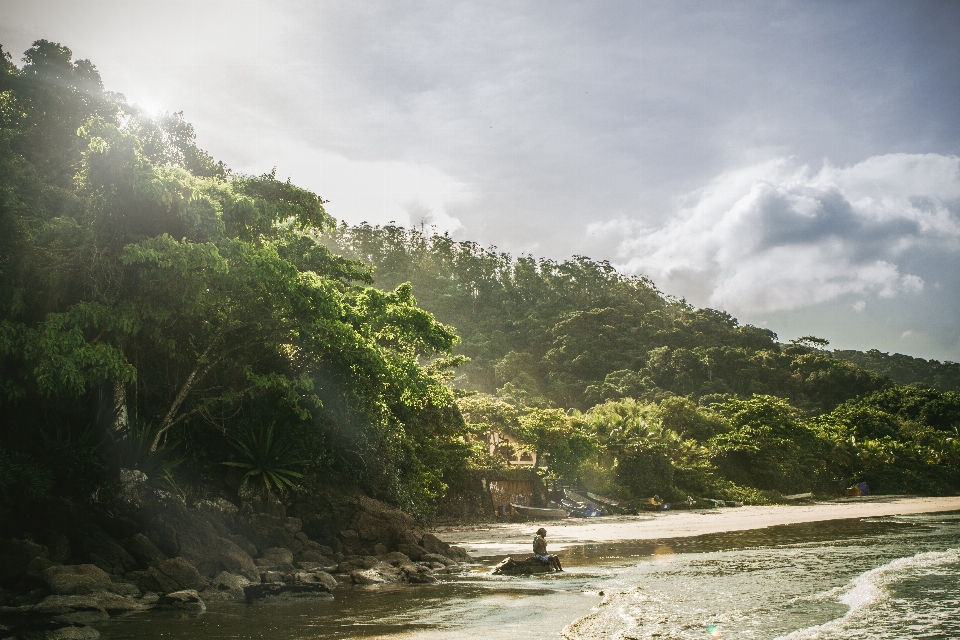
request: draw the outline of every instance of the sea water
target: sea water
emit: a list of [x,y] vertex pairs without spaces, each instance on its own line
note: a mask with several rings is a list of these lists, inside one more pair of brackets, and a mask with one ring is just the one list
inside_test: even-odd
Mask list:
[[243,639],[386,638],[582,639],[697,638],[811,639],[870,638],[960,638],[960,512],[832,521],[667,540],[573,546],[563,551],[565,573],[518,577],[488,575],[495,557],[434,585],[338,589],[334,600],[270,605],[211,603],[208,612],[195,618],[153,611],[116,619],[97,625],[105,640],[165,638]]

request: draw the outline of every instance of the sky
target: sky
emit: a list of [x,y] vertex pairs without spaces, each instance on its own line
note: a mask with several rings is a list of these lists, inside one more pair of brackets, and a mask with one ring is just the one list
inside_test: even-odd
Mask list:
[[647,275],[666,293],[775,331],[784,340],[813,334],[842,349],[878,350],[960,362],[960,3],[953,0],[748,2],[628,1],[331,2],[165,1],[0,0],[0,44],[17,58],[37,38],[60,42],[98,66],[106,87],[153,111],[181,111],[196,128],[199,144],[238,172],[279,174],[323,196],[332,215],[349,223],[420,225],[517,254],[563,259],[575,254],[608,261],[627,273]]

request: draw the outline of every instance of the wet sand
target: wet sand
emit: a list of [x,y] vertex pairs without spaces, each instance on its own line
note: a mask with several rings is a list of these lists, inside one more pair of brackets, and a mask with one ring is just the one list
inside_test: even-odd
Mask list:
[[558,550],[579,544],[690,537],[706,534],[760,529],[780,525],[858,518],[954,511],[960,510],[960,497],[924,497],[872,496],[796,505],[753,506],[669,511],[631,516],[618,516],[488,524],[484,525],[438,527],[436,533],[442,539],[464,547],[471,555],[485,557],[528,552],[532,533],[540,526],[547,528],[550,550]]

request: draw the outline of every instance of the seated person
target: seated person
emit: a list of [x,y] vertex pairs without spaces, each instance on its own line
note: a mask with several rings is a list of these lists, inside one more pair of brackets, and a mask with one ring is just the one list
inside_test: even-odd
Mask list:
[[536,558],[542,562],[547,563],[553,569],[557,571],[563,571],[559,558],[557,555],[547,553],[547,547],[545,537],[547,532],[543,527],[537,530],[536,535],[533,540],[533,552]]

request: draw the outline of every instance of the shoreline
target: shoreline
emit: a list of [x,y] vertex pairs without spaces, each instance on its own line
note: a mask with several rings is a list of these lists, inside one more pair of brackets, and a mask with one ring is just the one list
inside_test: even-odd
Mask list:
[[944,497],[873,496],[801,505],[777,505],[706,509],[623,516],[485,524],[469,526],[453,525],[434,528],[434,532],[451,543],[463,547],[472,556],[481,558],[529,552],[531,533],[541,526],[547,528],[550,549],[557,551],[584,543],[602,543],[689,537],[717,533],[761,529],[774,526],[854,518],[864,518],[955,511],[960,511],[960,496]]

